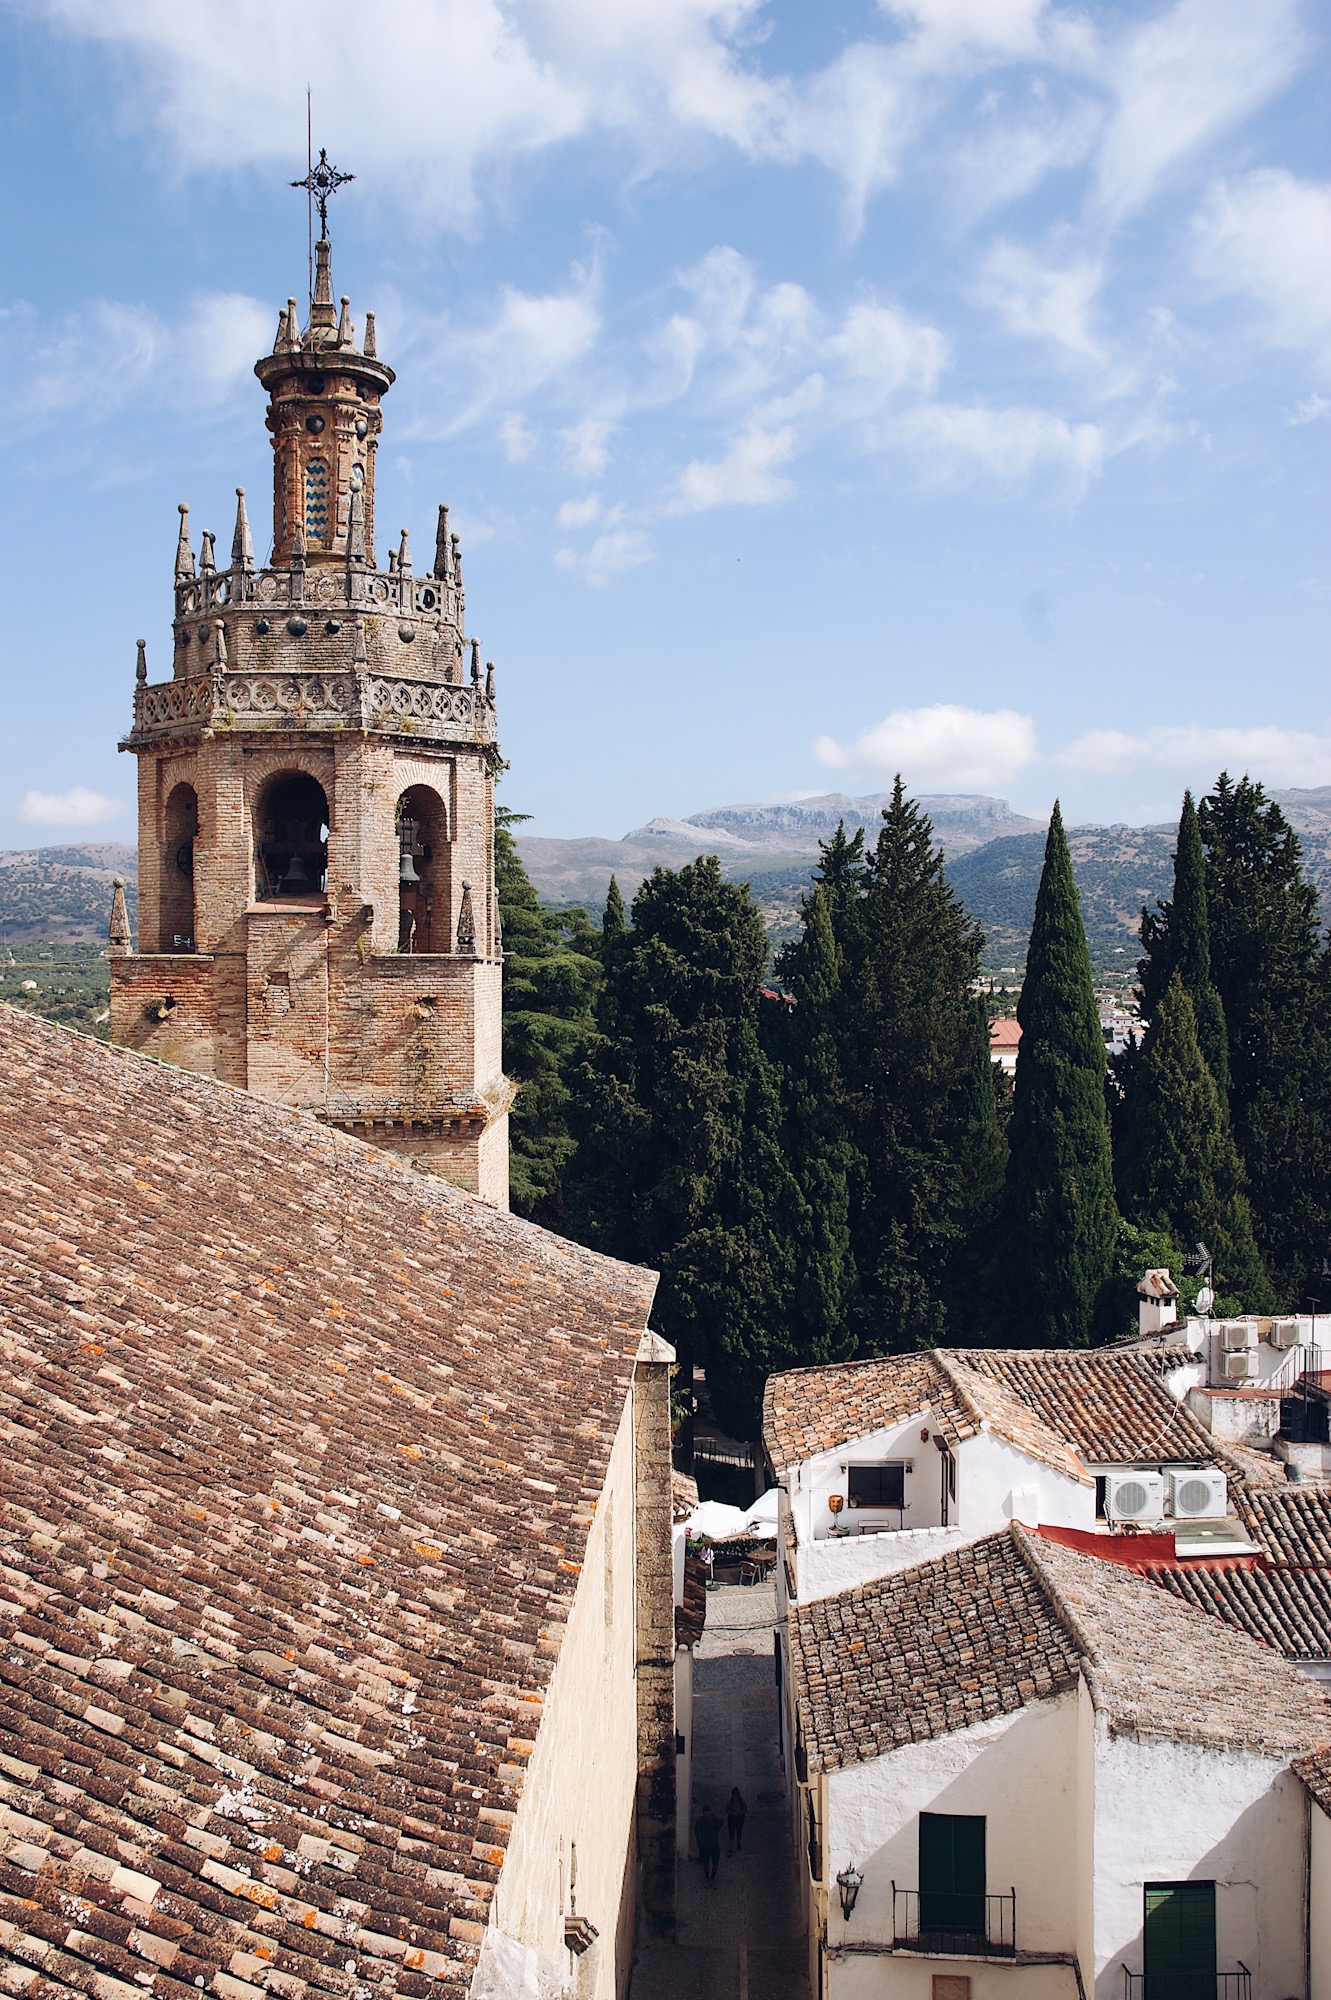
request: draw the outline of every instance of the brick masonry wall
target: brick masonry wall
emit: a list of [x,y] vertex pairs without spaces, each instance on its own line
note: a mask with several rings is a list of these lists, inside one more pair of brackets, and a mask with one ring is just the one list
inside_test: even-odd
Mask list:
[[648,1936],[662,1940],[673,1936],[676,1902],[676,1722],[674,1700],[674,1626],[669,1385],[674,1350],[649,1330],[640,1343],[634,1377],[637,1551],[637,1620],[638,1758],[637,1825],[642,1919]]

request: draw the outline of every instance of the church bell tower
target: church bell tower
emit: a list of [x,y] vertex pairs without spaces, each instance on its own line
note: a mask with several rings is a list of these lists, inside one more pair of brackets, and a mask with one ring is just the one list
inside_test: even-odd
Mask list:
[[111,1033],[116,1042],[309,1112],[506,1207],[510,1089],[501,1068],[501,952],[494,880],[493,781],[499,768],[493,667],[481,668],[479,643],[466,637],[461,552],[441,506],[431,567],[417,576],[406,531],[381,570],[375,556],[375,457],[393,370],[377,357],[372,314],[359,345],[347,298],[334,305],[326,229],[318,242],[308,322],[302,329],[294,299],[280,313],[272,352],[257,362],[274,454],[272,556],[257,567],[244,492],[240,488],[229,565],[219,566],[212,534],[203,533],[197,559],[183,505],[175,563],[174,654],[170,678],[151,682],[140,642],[133,728],[121,746],[138,757],[139,950],[131,953],[121,898],[111,921]]

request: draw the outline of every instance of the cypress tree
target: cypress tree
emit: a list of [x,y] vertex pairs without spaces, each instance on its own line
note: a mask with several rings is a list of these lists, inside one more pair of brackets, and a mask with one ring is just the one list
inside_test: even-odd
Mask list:
[[1112,1272],[1118,1231],[1105,1094],[1105,1054],[1082,918],[1059,806],[1054,803],[1017,1016],[1023,1031],[1019,1046],[1000,1232],[1003,1260],[997,1272],[1013,1337],[1023,1345],[1076,1347],[1090,1344],[1102,1292]]
[[1267,799],[1260,784],[1222,774],[1197,814],[1205,852],[1212,976],[1223,1006],[1229,1037],[1230,1109],[1236,1142],[1247,1173],[1257,1240],[1279,1295],[1289,1304],[1301,1304],[1318,1283],[1331,1227],[1326,1197],[1325,1130],[1319,1109],[1329,1097],[1328,1053],[1316,892],[1302,872],[1300,843],[1277,804]]
[[634,897],[629,928],[607,960],[603,1031],[580,1074],[576,1119],[578,1144],[565,1181],[569,1219],[584,1242],[662,1271],[655,1320],[688,1364],[706,1365],[715,1409],[722,1423],[754,1435],[764,1376],[794,1358],[788,1324],[800,1245],[808,1238],[807,1207],[786,1161],[776,1081],[758,1032],[759,989],[767,958],[766,932],[746,885],[724,882],[716,857],[704,857],[677,872],[658,868]]
[[1192,1003],[1200,1047],[1227,1111],[1229,1084],[1228,1040],[1223,1006],[1213,981],[1204,855],[1198,817],[1191,792],[1185,791],[1177,838],[1172,899],[1160,906],[1159,914],[1143,911],[1141,931],[1144,956],[1138,967],[1142,1012],[1148,1023],[1176,973]]
[[1271,1309],[1270,1283],[1255,1242],[1241,1166],[1227,1114],[1201,1047],[1193,1005],[1179,968],[1153,1009],[1139,1061],[1130,1158],[1119,1164],[1126,1213],[1141,1226],[1165,1230],[1186,1247],[1203,1240],[1213,1253],[1215,1288],[1238,1294],[1245,1311],[1262,1312]]
[[559,1182],[574,1145],[568,1122],[571,1075],[592,1028],[594,998],[599,981],[599,939],[585,912],[578,908],[552,912],[541,905],[516,848],[510,829],[525,817],[501,808],[496,813],[495,844],[496,887],[504,949],[503,1012],[503,1057],[506,1074],[519,1086],[510,1119],[510,1196],[515,1211],[554,1224],[560,1220]]

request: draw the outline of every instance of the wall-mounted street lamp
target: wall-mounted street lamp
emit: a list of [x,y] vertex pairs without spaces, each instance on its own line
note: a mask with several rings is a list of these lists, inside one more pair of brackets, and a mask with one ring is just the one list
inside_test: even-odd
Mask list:
[[843,1916],[847,1921],[852,1914],[863,1879],[861,1873],[851,1865],[838,1873],[836,1879],[840,1895]]

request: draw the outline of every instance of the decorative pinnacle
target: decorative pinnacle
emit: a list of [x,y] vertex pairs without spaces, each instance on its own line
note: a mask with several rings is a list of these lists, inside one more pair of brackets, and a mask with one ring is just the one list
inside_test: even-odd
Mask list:
[[481,671],[480,664],[480,651],[479,640],[471,639],[471,680],[473,684],[479,684]]
[[215,552],[215,534],[211,531],[202,531],[199,570],[201,575],[214,574],[216,569]]
[[223,621],[218,620],[214,624],[214,636],[211,651],[211,664],[218,669],[225,669],[228,663],[226,628]]
[[140,638],[137,642],[136,677],[137,684],[144,685],[147,680],[146,642]]
[[495,668],[493,662],[487,662],[486,668],[485,691],[485,698],[487,702],[492,703],[495,697]]
[[231,556],[232,567],[248,572],[254,569],[254,554],[252,538],[245,502],[245,488],[236,487],[237,509]]
[[410,549],[408,529],[404,528],[401,532],[401,537],[397,560],[397,566],[399,573],[412,574],[412,559]]
[[349,504],[347,554],[349,563],[366,560],[366,548],[364,528],[364,508],[361,487],[352,488]]
[[180,503],[178,510],[181,518],[176,557],[175,576],[178,583],[194,577],[195,573],[194,559],[189,537],[188,521],[189,509],[188,504]]
[[117,875],[113,880],[113,893],[108,930],[108,940],[109,950],[112,955],[125,955],[130,952],[132,941],[125,896],[125,879]]
[[367,311],[365,318],[365,332],[363,348],[363,353],[366,358],[376,358],[377,354],[375,316],[372,311]]
[[354,330],[350,315],[350,298],[343,294],[340,301],[341,309],[337,332],[337,343],[339,347],[354,347]]
[[318,210],[321,237],[327,238],[327,204],[332,195],[355,178],[352,174],[341,172],[328,162],[326,149],[321,148],[318,162],[313,165],[305,177],[289,184],[294,188],[305,189]]
[[447,580],[450,571],[449,512],[447,505],[441,504],[439,508],[433,573],[438,579]]

